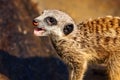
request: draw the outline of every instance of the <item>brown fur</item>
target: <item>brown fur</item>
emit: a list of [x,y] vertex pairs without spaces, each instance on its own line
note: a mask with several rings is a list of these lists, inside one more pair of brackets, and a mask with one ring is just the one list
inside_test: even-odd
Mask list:
[[[107,68],[108,80],[120,80],[120,17],[115,17],[109,16],[92,20],[87,20],[89,21],[81,22],[77,27],[75,24],[71,17],[70,17],[66,14],[63,12],[56,10],[46,10],[48,11],[44,11],[43,14],[35,19],[38,23],[39,24],[36,28],[40,28],[44,27],[45,30],[43,34],[39,33],[41,34],[35,33],[38,36],[44,35],[43,36],[47,35],[47,36],[49,35],[56,50],[58,54],[68,66],[70,73],[70,80],[83,80],[83,77],[88,65],[88,64],[95,63],[103,63],[105,64]],[[69,24],[67,23],[72,23],[74,26],[74,30],[68,35],[64,35],[63,29],[66,24]],[[44,19],[48,16],[51,16],[55,18],[58,22],[58,24],[52,26],[47,24]]]
[[78,30],[76,34],[70,34],[70,35],[66,37],[62,37],[60,38],[52,36],[53,43],[59,55],[69,67],[71,70],[72,75],[70,76],[73,76],[71,80],[82,80],[82,79],[87,67],[87,64],[92,62],[93,63],[100,62],[98,61],[105,63],[107,67],[108,79],[109,80],[120,80],[120,18],[114,17],[110,17],[110,16],[108,17],[100,18],[89,21],[83,22],[85,23],[80,23],[78,26]]

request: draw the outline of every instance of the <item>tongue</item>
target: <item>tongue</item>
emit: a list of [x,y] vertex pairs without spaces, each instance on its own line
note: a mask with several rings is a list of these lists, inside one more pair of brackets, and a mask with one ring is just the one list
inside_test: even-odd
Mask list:
[[42,30],[36,30],[35,28],[34,33],[36,36],[43,36],[43,33],[46,31]]
[[35,28],[36,31],[44,30],[45,29],[39,28]]

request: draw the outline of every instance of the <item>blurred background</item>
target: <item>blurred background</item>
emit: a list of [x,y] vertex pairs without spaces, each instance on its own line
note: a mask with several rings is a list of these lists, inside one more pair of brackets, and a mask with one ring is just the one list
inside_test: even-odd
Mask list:
[[[108,15],[119,16],[120,16],[120,9],[119,11],[120,5],[120,0],[0,0],[0,80],[68,80],[69,78],[69,74],[66,66],[62,60],[58,57],[55,51],[50,42],[49,38],[45,37],[40,38],[33,35],[33,31],[34,27],[32,25],[32,21],[35,17],[39,16],[41,12],[45,9],[58,9],[63,11],[67,13],[74,19],[77,24],[80,22],[90,18],[95,18]],[[86,72],[84,80],[104,80],[106,79],[106,75],[104,73],[104,69],[100,67],[97,67],[93,66],[96,68],[90,67],[89,67],[87,72]]]
[[69,14],[73,17],[75,21],[79,22],[80,20],[84,20],[86,19],[100,17],[108,15],[119,16],[120,14],[120,9],[119,11],[120,5],[120,0],[34,0],[32,1],[37,2],[39,11],[46,9],[58,9],[68,13]]

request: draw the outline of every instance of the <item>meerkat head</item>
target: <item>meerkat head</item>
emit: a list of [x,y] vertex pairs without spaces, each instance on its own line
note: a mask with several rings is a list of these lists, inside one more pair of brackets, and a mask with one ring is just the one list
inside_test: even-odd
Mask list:
[[44,10],[42,14],[38,17],[33,20],[33,24],[36,28],[34,30],[34,34],[37,36],[47,36],[53,34],[60,37],[66,36],[70,34],[75,30],[76,26],[74,22],[70,16],[69,16],[65,13],[61,11],[57,10]]

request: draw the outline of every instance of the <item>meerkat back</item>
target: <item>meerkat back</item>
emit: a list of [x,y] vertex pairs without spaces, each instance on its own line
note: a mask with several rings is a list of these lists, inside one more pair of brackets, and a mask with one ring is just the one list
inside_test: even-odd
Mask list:
[[97,47],[101,47],[108,51],[115,51],[120,50],[120,18],[118,17],[106,16],[108,17],[98,18],[93,20],[89,20],[83,23],[82,26],[84,27],[81,27],[81,24],[79,25],[78,26],[80,34],[82,34],[83,38],[84,36],[84,41],[86,38],[86,43],[88,40],[88,43],[92,46]]

